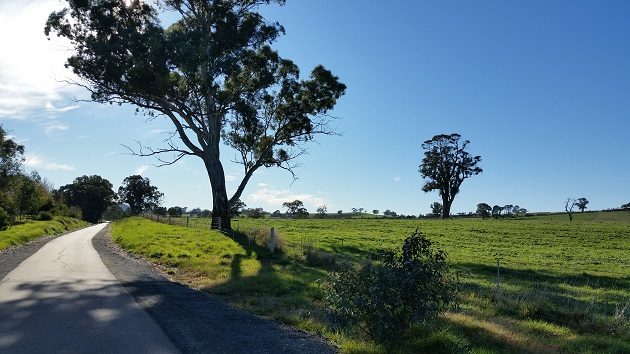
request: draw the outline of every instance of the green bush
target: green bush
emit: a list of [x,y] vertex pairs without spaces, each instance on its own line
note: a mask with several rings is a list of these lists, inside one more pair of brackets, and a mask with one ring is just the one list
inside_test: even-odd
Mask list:
[[326,300],[331,321],[333,327],[350,331],[357,330],[379,342],[396,342],[414,323],[422,323],[433,319],[455,301],[458,285],[454,277],[450,274],[446,252],[432,250],[430,241],[417,231],[404,241],[400,255],[392,251],[380,251],[368,262],[357,268],[351,267],[331,275],[331,279],[325,286],[327,293]]
[[72,206],[68,208],[65,214],[66,216],[81,220],[82,218],[82,211],[80,207],[76,206]]
[[38,213],[37,220],[44,221],[48,221],[53,220],[53,214],[47,211],[41,211]]
[[10,223],[10,218],[8,213],[1,207],[0,208],[0,230],[5,230],[9,227]]

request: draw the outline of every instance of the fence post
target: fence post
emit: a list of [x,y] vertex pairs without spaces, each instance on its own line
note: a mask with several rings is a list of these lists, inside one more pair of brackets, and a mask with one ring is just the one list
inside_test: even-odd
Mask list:
[[187,216],[186,219],[186,227],[189,227],[189,220],[190,216]]
[[275,233],[275,229],[273,226],[270,230],[270,235],[268,247],[272,253],[275,253],[276,237]]
[[496,287],[496,300],[498,304],[500,297],[500,266],[499,259],[497,259],[497,264],[496,262],[497,268]]

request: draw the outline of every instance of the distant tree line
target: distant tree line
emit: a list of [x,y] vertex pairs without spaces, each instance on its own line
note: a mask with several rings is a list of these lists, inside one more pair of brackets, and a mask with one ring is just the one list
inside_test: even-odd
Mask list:
[[509,204],[503,206],[495,205],[491,207],[488,203],[479,203],[477,206],[476,214],[484,219],[490,217],[497,219],[503,217],[523,217],[527,215],[528,210],[517,205],[513,205]]

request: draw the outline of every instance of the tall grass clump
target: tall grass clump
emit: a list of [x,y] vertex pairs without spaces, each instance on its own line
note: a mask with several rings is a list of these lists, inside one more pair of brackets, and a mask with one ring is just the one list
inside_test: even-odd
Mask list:
[[[254,244],[265,248],[269,248],[270,238],[270,229],[261,227],[260,227],[247,230],[243,232],[247,237],[250,245]],[[274,252],[283,252],[285,243],[284,238],[276,229],[275,232],[275,245]]]

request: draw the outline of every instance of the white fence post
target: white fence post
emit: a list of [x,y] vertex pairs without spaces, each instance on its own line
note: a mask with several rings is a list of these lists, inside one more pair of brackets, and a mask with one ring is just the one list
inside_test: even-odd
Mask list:
[[276,241],[275,228],[272,227],[270,230],[270,235],[268,247],[272,253],[276,253],[275,252]]

